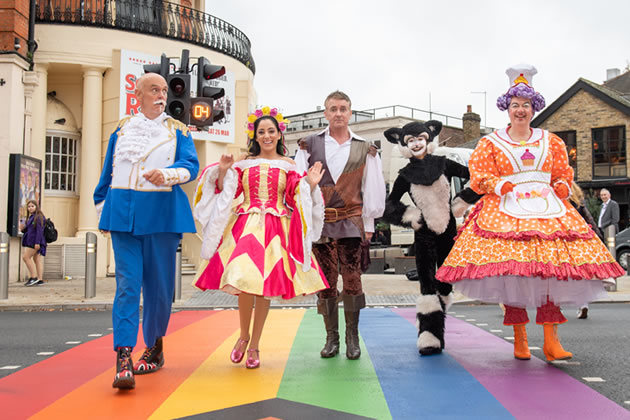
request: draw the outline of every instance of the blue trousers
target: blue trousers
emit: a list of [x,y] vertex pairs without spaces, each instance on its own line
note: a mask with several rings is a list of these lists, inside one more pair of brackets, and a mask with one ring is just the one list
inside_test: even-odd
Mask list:
[[141,290],[143,299],[143,337],[147,347],[153,346],[157,338],[165,335],[170,317],[174,288],[176,253],[181,236],[179,233],[159,233],[144,235],[133,235],[129,233],[112,231],[111,235],[115,257],[117,286],[112,315],[114,339],[114,350],[120,347],[135,347],[138,333],[140,296]]

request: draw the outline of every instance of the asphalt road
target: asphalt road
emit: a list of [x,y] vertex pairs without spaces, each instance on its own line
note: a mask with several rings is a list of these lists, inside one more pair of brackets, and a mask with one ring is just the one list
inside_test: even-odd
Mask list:
[[[568,322],[560,326],[558,330],[563,347],[575,355],[571,360],[564,362],[554,362],[555,366],[630,411],[630,303],[600,303],[590,305],[588,318],[584,320],[576,319],[576,310],[570,309],[562,310]],[[479,327],[488,330],[502,330],[502,332],[492,332],[499,337],[513,337],[513,328],[502,325],[503,315],[499,305],[453,305],[450,309],[449,314],[465,320],[475,319],[470,324],[489,324]],[[528,311],[530,322],[527,327],[529,347],[540,347],[531,350],[532,355],[542,360],[546,360],[542,351],[543,341],[543,327],[535,324],[535,310]],[[590,381],[583,378],[600,378],[605,382]]]
[[[576,320],[574,310],[563,311],[570,321],[560,327],[559,332],[564,348],[574,353],[574,358],[568,362],[554,364],[558,368],[624,407],[630,410],[630,317],[630,304],[624,303],[591,304],[588,320]],[[54,311],[50,312],[0,312],[0,378],[85,342],[111,333],[111,311]],[[501,309],[495,305],[459,305],[452,306],[448,314],[471,323],[478,326],[501,337],[513,337],[512,328],[503,326]],[[543,337],[542,328],[531,322],[528,326],[529,346],[541,348],[532,350],[532,355],[544,360],[542,352]],[[535,311],[529,311],[530,320],[535,320]],[[584,378],[600,378],[589,381]],[[114,362],[114,354],[112,350],[112,365]],[[18,368],[6,369],[6,366]]]

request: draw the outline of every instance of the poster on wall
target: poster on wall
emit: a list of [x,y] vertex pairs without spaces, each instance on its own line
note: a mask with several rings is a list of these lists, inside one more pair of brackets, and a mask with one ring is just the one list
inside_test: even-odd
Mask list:
[[[120,87],[119,118],[139,113],[139,105],[135,93],[137,79],[144,74],[143,66],[147,64],[160,64],[160,57],[140,52],[125,50],[121,50],[120,77]],[[215,109],[223,109],[225,117],[204,130],[199,130],[195,127],[190,126],[189,128],[195,140],[203,140],[227,143],[234,143],[235,133],[234,115],[235,95],[235,85],[234,74],[227,70],[225,75],[213,81],[216,87],[222,87],[225,92],[225,96],[214,102]],[[191,97],[196,96],[197,84],[197,67],[195,66],[191,75]],[[179,67],[179,58],[171,58],[171,62]],[[191,57],[191,63],[197,60]]]
[[17,236],[21,234],[19,226],[27,220],[27,203],[32,200],[36,201],[41,209],[41,160],[20,154],[11,154],[9,162],[9,193],[7,221],[7,232],[12,236]]

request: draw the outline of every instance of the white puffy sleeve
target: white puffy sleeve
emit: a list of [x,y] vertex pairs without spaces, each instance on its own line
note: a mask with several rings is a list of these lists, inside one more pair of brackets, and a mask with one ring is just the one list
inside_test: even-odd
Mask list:
[[385,184],[381,159],[379,155],[373,156],[368,153],[364,170],[362,184],[363,206],[362,216],[365,232],[374,232],[374,219],[382,216],[385,208],[385,201],[386,197]]
[[223,190],[218,190],[216,183],[219,175],[218,164],[214,164],[207,167],[203,172],[198,182],[193,205],[193,216],[202,224],[202,237],[201,258],[209,260],[216,251],[226,228],[231,212],[232,203],[235,197],[238,185],[238,174],[234,169],[230,168],[225,175],[223,182]]

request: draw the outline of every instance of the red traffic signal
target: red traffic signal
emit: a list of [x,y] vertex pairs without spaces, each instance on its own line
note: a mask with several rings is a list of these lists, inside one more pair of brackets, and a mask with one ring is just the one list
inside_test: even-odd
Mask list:
[[189,113],[190,109],[190,74],[171,74],[167,76],[168,94],[166,110],[167,114],[187,125],[189,124],[190,117]]
[[224,66],[216,65],[212,65],[208,59],[204,57],[199,57],[198,61],[197,76],[197,98],[193,98],[191,102],[191,117],[190,124],[199,127],[205,127],[210,126],[215,122],[224,118],[224,111],[215,109],[213,101],[222,98],[225,94],[224,88],[218,87],[218,82],[215,80],[225,75],[226,70]]

